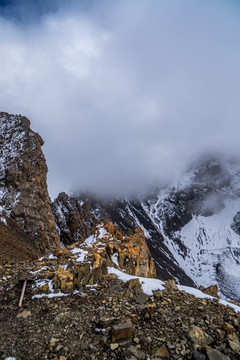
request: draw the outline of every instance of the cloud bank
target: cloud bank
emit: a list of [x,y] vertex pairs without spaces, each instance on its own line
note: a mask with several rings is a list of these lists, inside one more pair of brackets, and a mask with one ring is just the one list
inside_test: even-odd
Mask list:
[[232,0],[205,0],[201,1],[189,0],[105,0],[100,2],[94,1],[66,1],[40,2],[30,6],[33,2],[23,1],[19,7],[14,0],[1,8],[0,27],[0,110],[12,113],[21,113],[31,120],[33,130],[38,131],[45,141],[44,149],[49,169],[48,183],[51,196],[56,196],[58,192],[73,189],[88,190],[100,193],[125,193],[143,191],[148,187],[175,175],[194,155],[207,150],[240,153],[239,131],[240,127],[240,46],[239,2]]

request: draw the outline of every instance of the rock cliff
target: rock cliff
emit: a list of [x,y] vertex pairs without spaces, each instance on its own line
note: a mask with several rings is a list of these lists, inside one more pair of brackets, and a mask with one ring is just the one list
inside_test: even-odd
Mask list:
[[46,180],[47,176],[47,165],[41,148],[44,142],[41,137],[30,129],[30,122],[26,117],[19,115],[12,115],[2,112],[0,114],[0,220],[10,226],[15,226],[31,240],[34,247],[40,251],[44,251],[60,245],[59,238],[51,209]]

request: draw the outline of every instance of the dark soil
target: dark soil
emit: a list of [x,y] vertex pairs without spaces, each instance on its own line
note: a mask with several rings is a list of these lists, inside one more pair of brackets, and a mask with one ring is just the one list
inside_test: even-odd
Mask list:
[[10,263],[27,262],[25,261],[36,259],[41,255],[30,245],[25,235],[18,232],[11,227],[6,226],[4,223],[0,222],[0,264]]

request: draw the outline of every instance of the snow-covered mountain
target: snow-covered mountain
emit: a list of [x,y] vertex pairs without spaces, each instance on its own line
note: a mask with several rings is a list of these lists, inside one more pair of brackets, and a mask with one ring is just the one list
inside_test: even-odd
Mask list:
[[[173,278],[182,285],[209,286],[217,282],[222,296],[240,301],[240,181],[240,164],[233,161],[224,161],[216,157],[209,157],[200,160],[188,169],[178,182],[157,190],[147,196],[133,200],[128,198],[105,201],[88,196],[60,194],[53,204],[53,210],[60,234],[63,241],[67,234],[69,238],[81,238],[81,233],[84,237],[90,229],[89,224],[103,217],[110,219],[122,229],[128,231],[138,226],[144,230],[149,248],[155,261],[158,276],[162,279]],[[84,225],[82,221],[82,215],[87,210],[89,215]],[[77,218],[78,224],[73,220]],[[74,203],[74,208],[70,205]]]
[[181,182],[173,188],[169,188],[159,193],[153,201],[146,201],[143,206],[155,225],[163,235],[165,243],[179,265],[192,280],[198,285],[209,286],[214,283],[218,283],[221,294],[236,300],[240,300],[240,235],[240,211],[240,199],[239,195],[240,185],[240,169],[238,164],[228,162],[224,164],[218,159],[209,159],[201,162],[192,167]]

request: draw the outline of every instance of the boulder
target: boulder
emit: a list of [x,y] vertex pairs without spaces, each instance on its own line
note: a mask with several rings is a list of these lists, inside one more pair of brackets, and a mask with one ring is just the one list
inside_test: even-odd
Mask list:
[[199,287],[199,290],[206,294],[207,294],[214,297],[219,298],[218,292],[218,288],[217,284],[213,285],[212,285],[206,288],[202,286]]
[[112,327],[112,338],[113,342],[117,340],[119,340],[130,339],[132,335],[132,329],[133,331],[132,323],[130,322],[124,322],[126,323],[121,323]]
[[208,345],[212,343],[213,341],[213,339],[203,331],[200,327],[196,326],[193,326],[189,331],[189,337],[190,339],[193,343],[195,348],[200,348]]
[[73,274],[68,270],[63,270],[65,269],[61,266],[59,266],[57,270],[53,279],[53,285],[55,289],[59,289],[64,293],[72,293],[73,291],[74,282],[73,281]]

